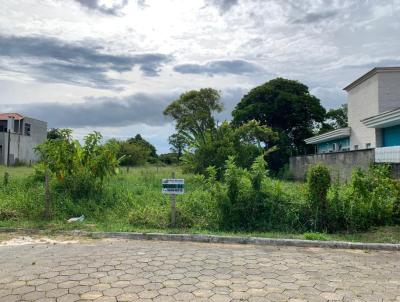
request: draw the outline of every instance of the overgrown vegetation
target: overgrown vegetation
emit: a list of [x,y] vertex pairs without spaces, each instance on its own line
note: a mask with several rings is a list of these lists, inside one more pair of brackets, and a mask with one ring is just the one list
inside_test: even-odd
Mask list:
[[[53,221],[64,221],[70,217],[84,215],[89,224],[100,225],[104,228],[113,229],[118,226],[124,229],[170,229],[170,207],[168,197],[160,193],[160,179],[169,177],[174,169],[178,172],[177,177],[185,177],[186,193],[177,197],[177,228],[184,230],[199,230],[211,232],[273,232],[312,233],[306,238],[323,240],[329,236],[320,234],[343,232],[350,233],[367,230],[379,226],[390,226],[399,222],[399,184],[389,177],[388,166],[375,166],[367,171],[356,170],[349,184],[340,184],[334,181],[330,186],[327,172],[323,166],[314,167],[309,174],[309,182],[305,184],[283,181],[271,178],[268,174],[263,157],[259,155],[249,170],[239,167],[232,156],[226,161],[226,170],[218,182],[216,169],[212,167],[207,168],[207,176],[190,174],[182,175],[176,167],[155,167],[131,168],[128,173],[125,169],[116,176],[103,178],[102,190],[93,191],[89,194],[67,194],[56,185],[58,178],[54,174],[51,189],[51,210]],[[43,180],[36,177],[31,168],[16,168],[11,173],[7,184],[1,182],[0,193],[0,220],[11,222],[42,221],[44,190]],[[316,206],[320,209],[320,196],[325,197],[323,214],[316,211]],[[318,180],[319,176],[326,180]]]
[[68,129],[63,129],[59,131],[59,137],[47,140],[36,148],[36,150],[40,157],[40,164],[35,167],[36,173],[36,178],[43,181],[45,174],[50,172],[53,179],[52,185],[54,190],[59,191],[74,198],[79,198],[88,196],[102,190],[105,178],[118,172],[119,162],[117,158],[118,145],[113,140],[101,145],[102,135],[97,132],[87,135],[84,139],[84,145],[82,145],[76,140],[72,139],[72,131]]

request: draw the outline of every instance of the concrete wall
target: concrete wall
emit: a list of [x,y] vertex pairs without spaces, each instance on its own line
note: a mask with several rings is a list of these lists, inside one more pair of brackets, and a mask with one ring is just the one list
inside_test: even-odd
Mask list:
[[358,145],[358,149],[365,149],[367,143],[371,143],[371,148],[377,147],[376,134],[376,130],[372,128],[367,128],[360,120],[379,114],[379,106],[378,102],[379,94],[379,86],[378,75],[376,74],[348,91],[348,114],[349,126],[351,127],[350,150],[355,150],[355,145]]
[[[26,123],[30,124],[31,126],[30,136],[26,136],[23,131],[24,130],[24,126],[22,126],[22,133],[10,133],[10,164],[13,164],[17,161],[21,161],[26,163],[38,161],[38,158],[34,150],[35,147],[45,141],[47,136],[47,123],[45,122],[30,118],[25,117],[23,120],[23,125]],[[0,159],[0,164],[7,164],[8,140],[8,133],[0,133],[0,144],[2,147],[2,153]]]
[[290,171],[295,180],[305,180],[307,169],[311,166],[321,163],[327,166],[331,171],[331,175],[335,178],[339,177],[340,180],[345,180],[350,178],[353,168],[359,167],[366,170],[374,160],[374,149],[364,149],[366,150],[350,151],[330,153],[311,155],[291,157],[290,160]]

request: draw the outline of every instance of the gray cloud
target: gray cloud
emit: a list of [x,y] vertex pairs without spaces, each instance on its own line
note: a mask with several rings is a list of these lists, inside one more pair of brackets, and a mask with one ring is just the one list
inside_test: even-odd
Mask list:
[[211,5],[217,8],[221,15],[228,11],[233,7],[238,4],[239,1],[237,0],[206,0],[206,4],[209,5]]
[[3,106],[6,111],[13,112],[20,112],[26,115],[47,121],[50,127],[58,127],[75,128],[91,126],[94,127],[118,127],[141,124],[145,124],[151,126],[160,126],[171,122],[163,116],[163,110],[170,102],[178,97],[179,93],[152,94],[138,93],[124,97],[94,97],[86,98],[84,102],[67,104],[65,103],[44,103],[8,105]]
[[261,70],[260,67],[250,62],[243,60],[213,60],[215,61],[210,61],[204,64],[183,64],[174,66],[174,71],[185,74],[206,74],[210,75],[219,74],[244,74],[253,73]]
[[[10,112],[19,112],[25,115],[34,117],[48,122],[49,127],[71,128],[92,127],[122,127],[132,125],[144,124],[148,126],[164,126],[172,121],[163,116],[163,111],[173,100],[177,99],[182,91],[174,91],[170,92],[153,94],[145,93],[138,93],[122,97],[87,97],[83,102],[73,103],[56,103],[52,102],[38,103],[14,104],[2,105],[3,111]],[[222,90],[221,93],[221,100],[224,105],[224,111],[217,114],[216,118],[220,121],[227,119],[231,120],[231,113],[234,108],[248,90],[244,88],[236,87]]]
[[128,0],[123,0],[118,3],[116,3],[111,6],[106,6],[102,4],[101,4],[99,0],[73,0],[77,2],[82,6],[88,9],[100,12],[101,13],[111,15],[118,15],[121,9],[125,7],[128,3]]
[[317,23],[325,20],[329,20],[333,18],[338,14],[338,10],[331,10],[327,11],[311,13],[307,13],[302,17],[298,19],[296,19],[291,23],[298,24],[306,24]]
[[[34,37],[0,36],[0,58],[6,58],[16,61],[11,64],[14,71],[18,71],[18,67],[22,73],[28,69],[34,77],[43,81],[64,83],[78,85],[107,89],[119,89],[118,85],[123,82],[109,78],[105,73],[109,71],[124,72],[130,71],[134,66],[138,66],[144,75],[152,77],[157,75],[163,65],[170,60],[169,56],[162,54],[155,53],[126,55],[116,55],[103,53],[101,47],[95,47],[88,45],[67,43],[56,39],[43,37]],[[8,69],[5,65],[1,67]]]
[[220,113],[216,114],[216,119],[219,121],[229,120],[233,119],[231,114],[236,105],[240,102],[242,98],[249,90],[244,88],[238,87],[232,87],[234,88],[230,88],[224,89],[221,93],[221,102],[222,102],[224,106],[224,110]]

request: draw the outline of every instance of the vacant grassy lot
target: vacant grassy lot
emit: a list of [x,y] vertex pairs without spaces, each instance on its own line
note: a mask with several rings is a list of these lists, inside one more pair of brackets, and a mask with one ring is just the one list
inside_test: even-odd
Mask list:
[[[352,233],[326,234],[297,232],[293,230],[261,232],[231,232],[221,231],[218,226],[219,213],[216,204],[212,200],[202,178],[191,174],[182,174],[178,167],[156,167],[152,166],[128,169],[123,168],[118,176],[112,178],[105,183],[103,192],[86,198],[75,200],[63,192],[52,189],[51,193],[52,209],[52,221],[43,221],[42,216],[44,205],[44,187],[43,182],[35,180],[33,168],[23,167],[8,168],[1,166],[0,173],[2,179],[6,171],[10,174],[8,185],[1,179],[0,196],[0,227],[35,228],[45,229],[50,232],[60,230],[81,229],[95,231],[130,231],[153,232],[188,233],[209,233],[227,235],[233,235],[256,236],[278,238],[295,238],[317,240],[335,240],[400,243],[400,226],[393,226],[374,228],[368,232],[358,233]],[[185,179],[185,194],[177,197],[178,222],[176,228],[170,228],[170,212],[169,197],[161,193],[161,179],[171,177],[172,172],[176,172],[176,177]],[[303,185],[286,182],[271,180],[270,186],[278,187],[282,191],[295,194],[303,189]],[[69,224],[65,221],[71,217],[85,215],[85,222]]]

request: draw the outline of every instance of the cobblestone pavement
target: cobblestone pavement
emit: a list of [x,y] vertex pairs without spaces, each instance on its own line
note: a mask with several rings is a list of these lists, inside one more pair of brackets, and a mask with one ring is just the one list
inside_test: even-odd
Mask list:
[[400,252],[373,252],[309,248],[275,247],[144,241],[108,240],[95,240],[69,244],[39,244],[20,246],[0,246],[0,301],[129,301],[322,301],[400,301]]

